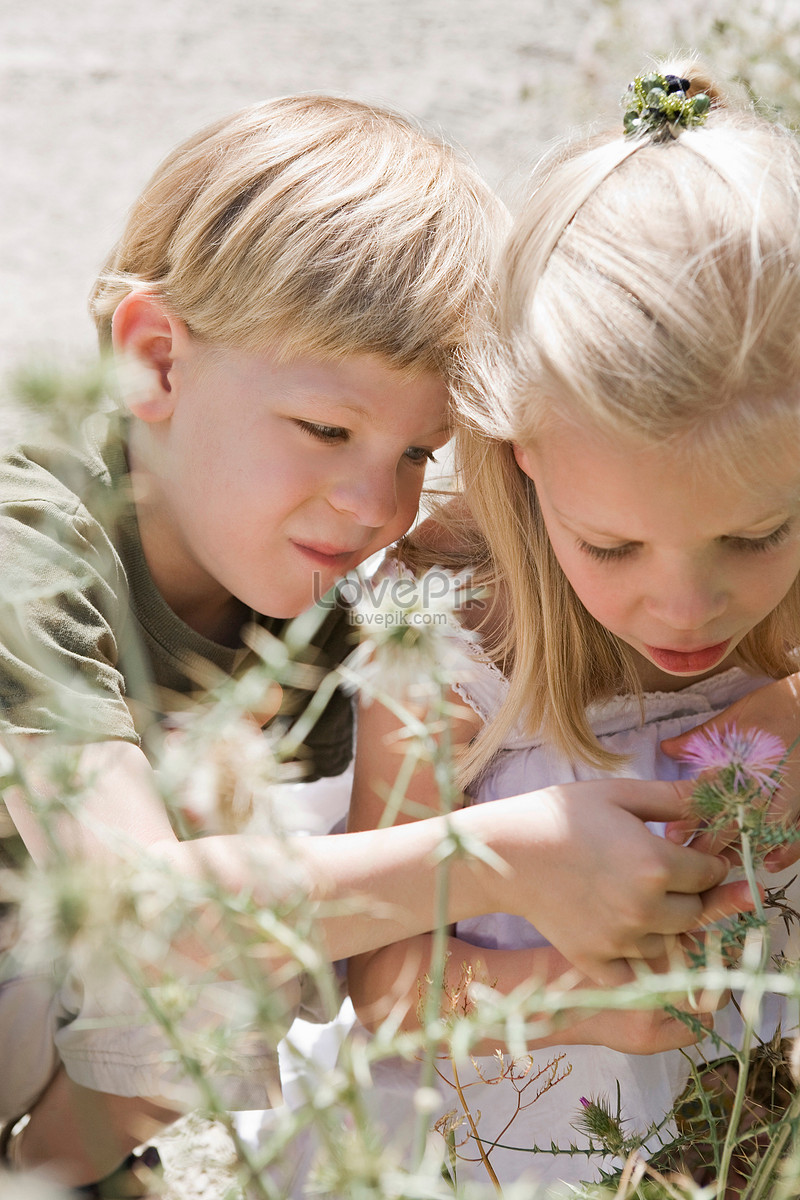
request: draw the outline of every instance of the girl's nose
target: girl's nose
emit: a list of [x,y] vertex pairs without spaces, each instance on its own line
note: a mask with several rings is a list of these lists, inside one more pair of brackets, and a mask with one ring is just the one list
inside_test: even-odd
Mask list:
[[673,568],[662,573],[656,586],[650,588],[648,607],[651,614],[659,619],[668,628],[685,633],[701,631],[722,615],[727,605],[726,594],[719,580],[688,566],[681,568]]
[[363,470],[357,477],[339,480],[329,491],[328,500],[333,508],[354,517],[359,524],[371,528],[379,528],[390,522],[397,513],[398,503],[395,468],[386,469],[374,467]]

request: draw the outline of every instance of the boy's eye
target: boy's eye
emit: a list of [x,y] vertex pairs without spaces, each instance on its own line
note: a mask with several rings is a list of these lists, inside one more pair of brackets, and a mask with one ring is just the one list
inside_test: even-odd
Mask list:
[[311,436],[323,442],[330,442],[346,440],[348,436],[348,431],[343,428],[299,420],[296,424]]
[[618,547],[598,547],[579,539],[578,546],[581,551],[594,558],[601,561],[611,561],[623,559],[633,553],[636,548],[636,543],[628,543]]
[[[347,441],[351,434],[344,427],[332,426],[298,419],[295,423],[305,432],[315,439],[324,443],[331,443]],[[423,447],[412,446],[407,448],[404,453],[404,457],[414,465],[429,462],[436,463],[437,461],[432,451]]]
[[436,464],[438,461],[431,450],[421,447],[417,447],[411,446],[405,452],[405,457],[415,464],[429,462]]

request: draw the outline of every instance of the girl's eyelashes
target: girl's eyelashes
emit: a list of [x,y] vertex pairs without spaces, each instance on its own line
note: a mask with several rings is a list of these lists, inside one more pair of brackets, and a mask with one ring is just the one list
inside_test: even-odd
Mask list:
[[725,539],[727,545],[738,550],[754,552],[763,552],[779,545],[785,541],[789,534],[792,521],[788,520],[766,536],[753,538],[731,536]]
[[[788,520],[766,536],[752,538],[741,536],[728,536],[721,539],[726,547],[734,550],[754,553],[765,552],[782,544],[789,535],[792,521]],[[611,561],[623,559],[635,552],[639,543],[627,543],[617,547],[599,547],[579,539],[577,544],[581,551],[600,561]]]
[[626,557],[632,553],[636,548],[636,543],[628,543],[621,546],[608,548],[604,547],[599,547],[579,539],[578,542],[578,547],[581,551],[594,558],[601,561],[609,561],[618,560]]

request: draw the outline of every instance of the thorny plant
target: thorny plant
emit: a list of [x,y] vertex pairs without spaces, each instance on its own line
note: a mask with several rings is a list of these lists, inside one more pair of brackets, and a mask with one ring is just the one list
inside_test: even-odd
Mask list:
[[[492,1057],[496,1073],[489,1075],[476,1057],[470,1060],[478,1080],[462,1082],[458,1063],[453,1055],[448,1056],[449,1074],[437,1067],[437,1076],[444,1085],[455,1090],[458,1104],[439,1118],[433,1127],[443,1136],[448,1147],[448,1174],[455,1188],[457,1184],[457,1160],[482,1163],[497,1192],[502,1194],[501,1184],[491,1164],[491,1155],[521,1112],[534,1104],[571,1073],[572,1068],[564,1053],[555,1054],[541,1066],[531,1054],[509,1058],[499,1048]],[[502,1127],[489,1139],[483,1136],[479,1126],[482,1114],[480,1110],[471,1111],[468,1092],[477,1082],[493,1087],[508,1085],[516,1095],[514,1110]]]
[[[537,1064],[531,1053],[511,1058],[497,1048],[492,1057],[493,1072],[489,1074],[477,1058],[470,1056],[469,1061],[477,1080],[461,1080],[459,1060],[451,1049],[437,1056],[437,1062],[447,1062],[447,1071],[436,1065],[436,1074],[441,1083],[455,1092],[458,1104],[438,1118],[433,1127],[444,1139],[447,1146],[447,1162],[444,1169],[455,1189],[457,1185],[457,1161],[481,1162],[497,1193],[502,1191],[499,1179],[491,1163],[491,1155],[519,1114],[546,1094],[571,1072],[571,1065],[565,1062],[565,1054],[556,1054],[542,1065]],[[477,1081],[494,1087],[507,1083],[516,1094],[514,1109],[504,1125],[489,1138],[480,1131],[481,1111],[471,1109],[468,1093]],[[473,964],[462,964],[457,982],[442,984],[444,1024],[450,1028],[474,1010],[473,985],[478,982]],[[428,975],[419,984],[418,1017],[424,1016],[432,981]],[[481,979],[483,986],[496,987],[496,981]]]
[[[789,1066],[794,1044],[777,1028],[769,1041],[763,1040],[756,1031],[760,1000],[766,989],[752,986],[766,973],[769,956],[768,909],[779,915],[787,929],[800,918],[787,899],[788,884],[761,894],[754,868],[775,847],[797,839],[797,832],[771,817],[770,804],[778,790],[788,751],[780,740],[760,730],[731,728],[696,733],[687,743],[683,758],[700,772],[692,797],[699,831],[718,833],[737,831],[734,846],[756,902],[754,914],[742,916],[717,931],[716,950],[726,960],[739,951],[751,974],[751,984],[735,1004],[743,1021],[738,1044],[726,1043],[717,1035],[709,1039],[716,1056],[699,1053],[691,1063],[690,1081],[674,1107],[675,1136],[654,1153],[641,1154],[642,1138],[626,1136],[619,1098],[615,1114],[603,1097],[583,1098],[579,1124],[610,1155],[627,1160],[623,1172],[604,1176],[616,1185],[616,1197],[680,1197],[696,1195],[698,1185],[720,1198],[781,1196],[785,1180],[797,1176],[797,1150],[785,1161],[781,1178],[778,1165],[789,1140],[796,1141],[800,1108],[796,1089],[797,1071]],[[779,954],[771,965],[780,972],[796,976],[796,964]],[[691,957],[697,971],[708,965],[708,946],[701,943]],[[587,1185],[582,1197],[611,1194]]]
[[[756,901],[755,912],[722,924],[689,949],[690,968],[699,973],[742,960],[743,974],[751,978],[738,1007],[744,1028],[735,1045],[714,1033],[708,1037],[706,1054],[691,1062],[690,1082],[672,1111],[644,1131],[627,1132],[618,1089],[616,1113],[603,1097],[585,1097],[574,1127],[589,1137],[589,1151],[570,1146],[528,1147],[531,1154],[586,1154],[598,1164],[601,1180],[614,1181],[618,1196],[693,1196],[708,1188],[721,1197],[758,1197],[770,1194],[783,1145],[796,1133],[798,1107],[787,1059],[792,1043],[777,1030],[768,1043],[759,1038],[756,1027],[769,957],[767,910],[777,913],[787,929],[800,918],[787,898],[788,884],[761,895],[754,868],[774,848],[797,839],[797,832],[776,820],[771,808],[788,751],[780,741],[761,731],[732,728],[697,735],[686,745],[685,758],[701,775],[692,794],[699,831],[728,834]],[[538,1063],[533,1055],[507,1058],[499,1049],[495,1055],[496,1070],[490,1077],[476,1058],[459,1059],[451,1047],[444,1056],[448,1070],[436,1068],[440,1081],[456,1093],[458,1104],[440,1117],[434,1126],[447,1143],[446,1173],[456,1186],[458,1161],[480,1161],[496,1191],[502,1187],[490,1159],[521,1112],[543,1096],[572,1070],[566,1054]],[[476,1017],[475,995],[494,989],[492,981],[478,980],[465,964],[456,985],[441,985],[440,1003],[447,1026]],[[514,1090],[517,1101],[499,1133],[488,1136],[480,1128],[482,1113],[470,1105],[469,1090],[479,1082]],[[777,955],[772,967],[784,974],[795,965]],[[420,1012],[429,996],[432,980],[428,977],[420,994]],[[465,1083],[462,1066],[468,1061],[478,1078]],[[698,1020],[673,1008],[689,1025]],[[587,1183],[585,1195],[603,1194]],[[613,1171],[612,1162],[624,1162],[621,1173]],[[690,974],[683,986],[697,987]]]
[[[238,1168],[230,1178],[230,1195],[276,1200],[285,1194],[280,1171],[295,1139],[313,1132],[316,1146],[310,1184],[318,1194],[372,1200],[430,1200],[485,1195],[479,1184],[459,1182],[454,1167],[465,1151],[465,1131],[490,1165],[495,1138],[488,1145],[469,1099],[472,1082],[513,1089],[518,1113],[557,1086],[569,1072],[568,1058],[528,1054],[526,1042],[553,1028],[567,1009],[661,1005],[665,996],[698,988],[738,989],[746,1034],[739,1045],[720,1045],[715,1057],[740,1069],[730,1073],[717,1062],[692,1068],[691,1092],[652,1130],[630,1134],[623,1114],[607,1105],[605,1134],[595,1124],[591,1149],[541,1147],[540,1154],[585,1154],[601,1163],[601,1184],[587,1186],[582,1196],[701,1198],[726,1195],[727,1181],[746,1175],[735,1194],[754,1200],[787,1200],[800,1192],[800,1105],[782,1041],[758,1047],[759,1070],[747,1071],[759,1004],[767,994],[800,997],[797,965],[786,959],[771,964],[760,914],[720,934],[719,945],[741,944],[740,962],[726,967],[723,952],[698,951],[692,966],[610,990],[545,988],[501,997],[489,981],[465,977],[449,995],[445,990],[445,915],[448,867],[457,856],[478,856],[501,869],[483,845],[468,843],[451,830],[438,854],[437,940],[421,1009],[422,1033],[403,1033],[389,1023],[372,1040],[347,1040],[335,1064],[298,1109],[279,1109],[257,1148],[244,1139],[212,1077],[222,1078],[254,1036],[273,1046],[285,1034],[302,979],[312,980],[323,1016],[334,1017],[340,991],[315,932],[315,917],[292,866],[291,843],[281,841],[281,789],[297,780],[293,751],[337,685],[358,686],[394,709],[403,722],[407,764],[387,801],[388,819],[404,807],[406,783],[418,762],[432,763],[447,812],[457,803],[446,694],[450,682],[442,625],[398,621],[364,624],[370,654],[321,679],[303,657],[317,615],[295,621],[280,642],[257,630],[253,636],[254,666],[237,680],[202,680],[209,696],[202,708],[184,713],[152,751],[162,795],[184,837],[207,831],[269,831],[280,841],[274,871],[283,884],[271,906],[258,905],[248,893],[231,895],[212,878],[185,879],[137,847],[115,843],[113,870],[86,869],[69,860],[57,834],[65,818],[81,811],[90,781],[78,775],[75,749],[55,741],[45,754],[10,743],[2,763],[3,787],[22,788],[49,831],[53,866],[46,872],[11,866],[15,839],[5,838],[0,887],[4,935],[17,903],[32,934],[15,951],[20,967],[44,962],[103,983],[107,995],[136,996],[143,1011],[164,1030],[176,1077],[185,1079],[192,1103],[225,1124]],[[412,1147],[398,1147],[371,1109],[372,1072],[382,1058],[424,1059]],[[738,823],[746,872],[778,836],[751,788],[754,780],[772,789],[772,759],[760,776],[733,773],[734,797],[726,809],[707,780],[702,785],[707,823]],[[456,1085],[460,1109],[437,1120],[433,1083],[454,1090],[440,1069],[442,1045],[459,1073],[472,1045],[495,1034],[509,1052],[495,1057],[496,1068]],[[259,727],[284,687],[310,685],[318,690],[298,726],[263,734]],[[606,1102],[588,1096],[574,1121],[584,1131]],[[749,1074],[760,1079],[762,1109],[752,1106],[745,1084]],[[385,688],[407,655],[402,697]],[[784,920],[795,918],[785,892],[771,898]],[[216,1014],[211,1021],[192,1022],[201,996]],[[212,972],[197,969],[198,947],[215,961]],[[16,1184],[2,1180],[3,1197],[14,1197]],[[58,436],[71,436],[70,420],[61,419]],[[622,1174],[613,1175],[613,1162],[628,1155]],[[712,1068],[726,1089],[709,1083]],[[490,1194],[501,1185],[488,1174]]]

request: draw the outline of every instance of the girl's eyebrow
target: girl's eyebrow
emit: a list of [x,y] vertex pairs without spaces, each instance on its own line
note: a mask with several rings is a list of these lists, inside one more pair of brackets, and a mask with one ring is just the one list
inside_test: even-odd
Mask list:
[[763,520],[750,523],[734,531],[731,531],[730,536],[736,536],[742,534],[757,534],[770,531],[788,522],[792,514],[787,510],[781,510],[780,514]]
[[553,510],[562,522],[571,528],[576,533],[581,532],[593,536],[606,538],[623,542],[632,542],[638,540],[636,539],[622,536],[618,534],[595,528],[576,518],[571,517],[561,511],[556,505],[552,505]]
[[794,503],[787,502],[772,510],[762,518],[755,519],[742,525],[737,529],[728,531],[729,537],[747,533],[756,534],[770,531],[786,523],[797,515],[798,509],[797,499],[793,497]]
[[[729,529],[723,534],[716,535],[733,537],[748,534],[768,533],[789,521],[796,510],[785,506],[764,517],[741,526],[737,529]],[[592,537],[604,538],[626,544],[634,544],[641,539],[629,537],[596,528],[568,516],[553,505],[554,510],[565,525],[581,536],[585,534]]]

